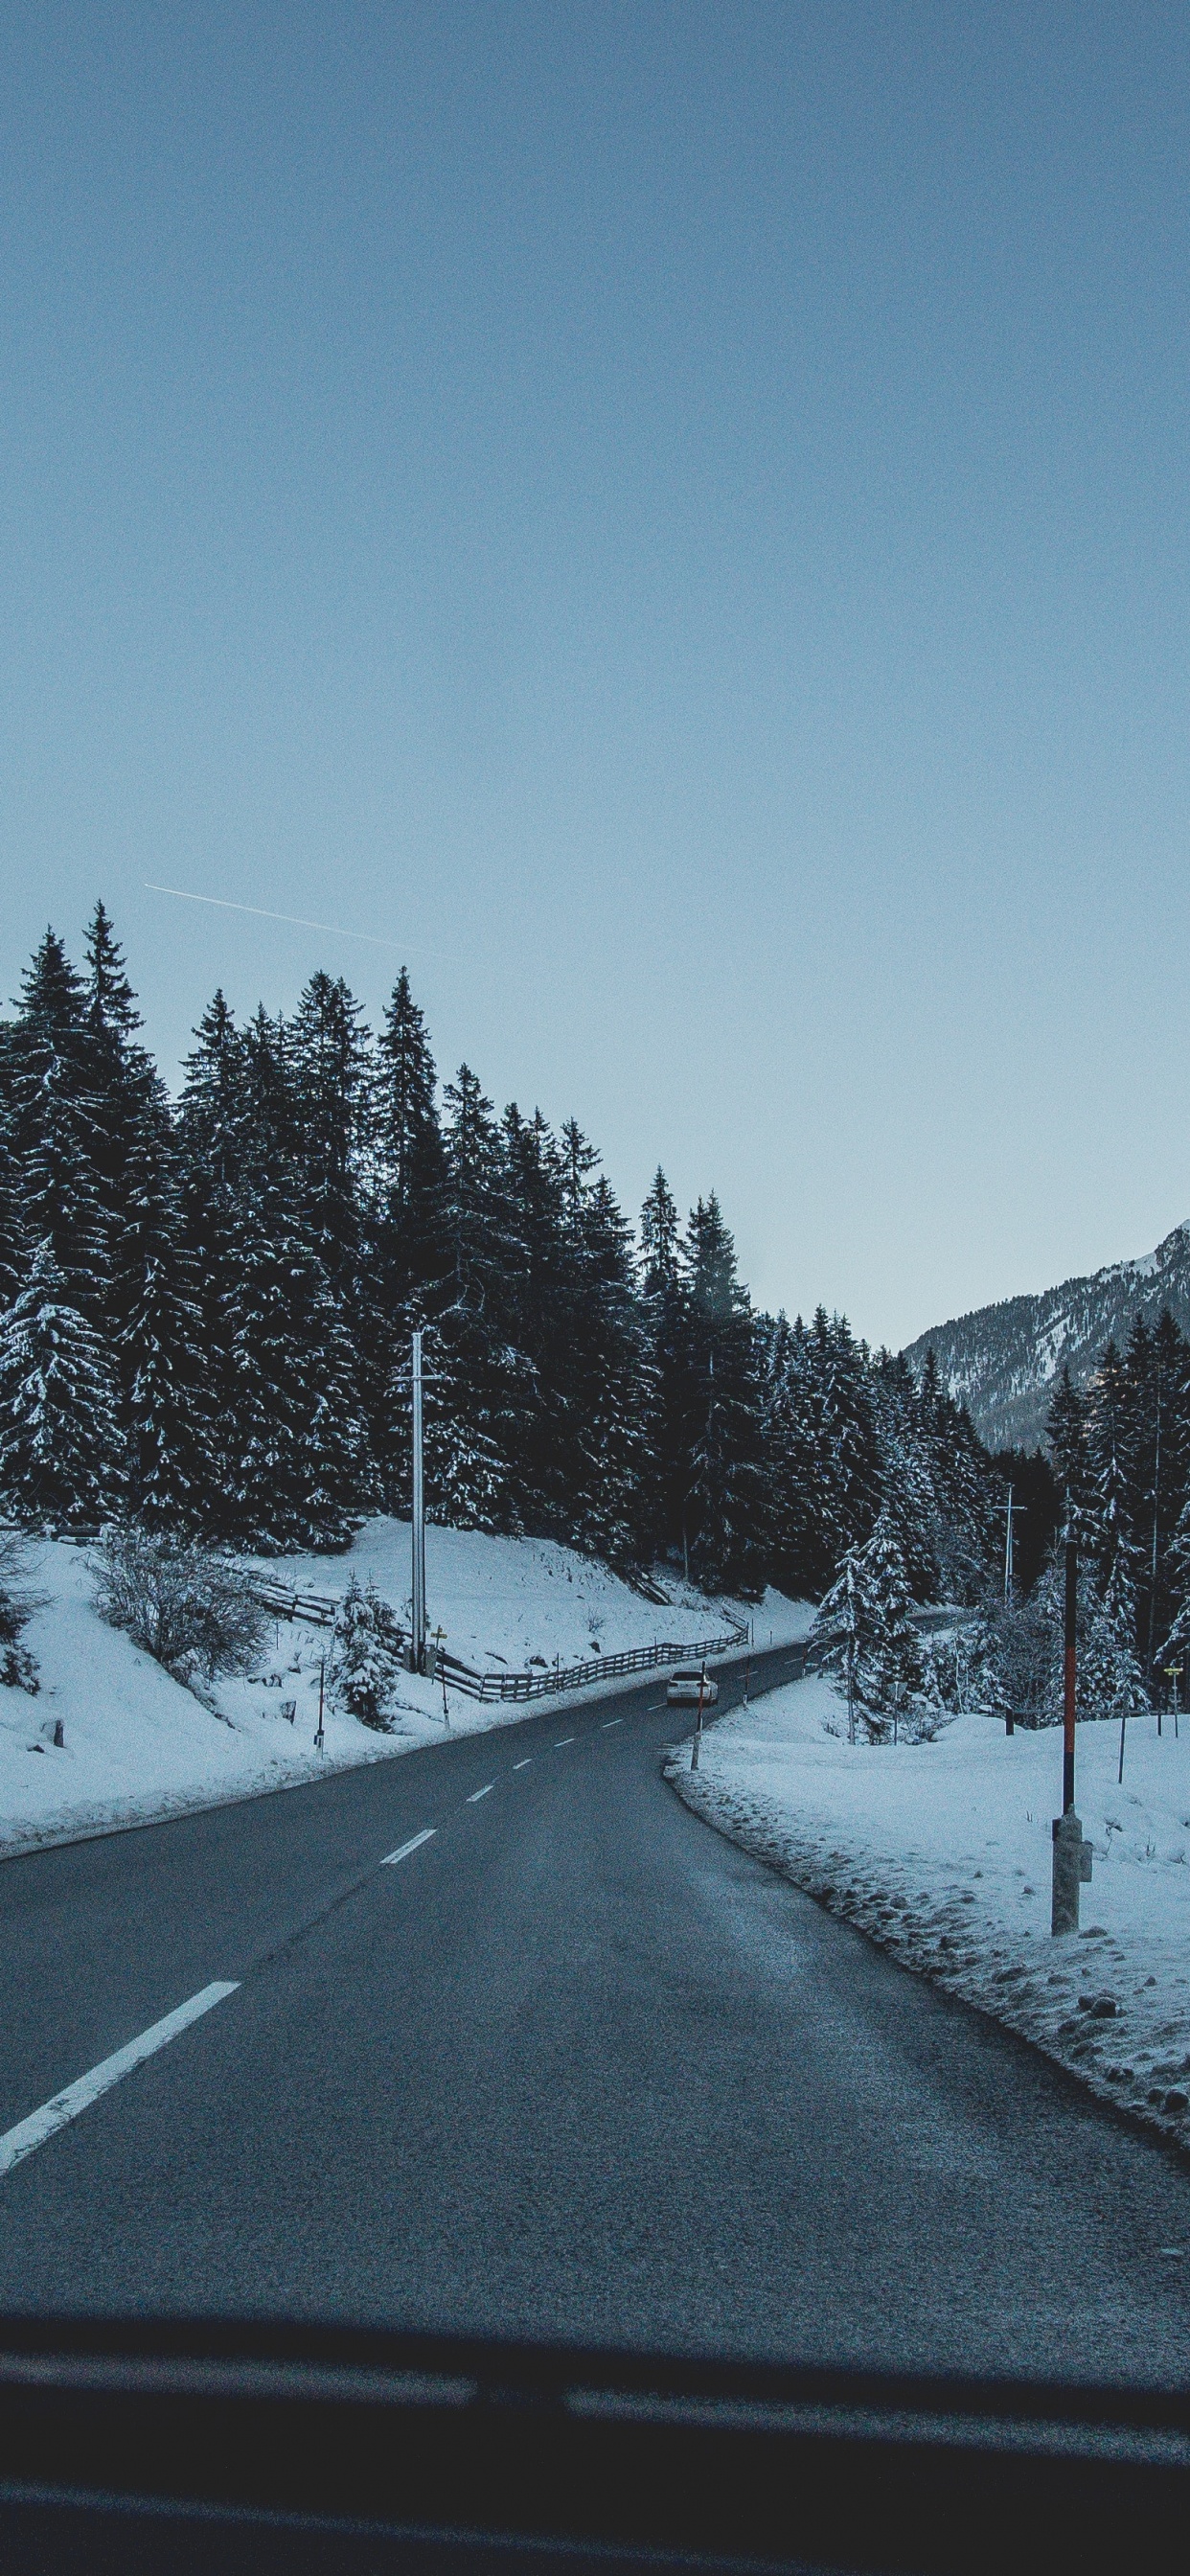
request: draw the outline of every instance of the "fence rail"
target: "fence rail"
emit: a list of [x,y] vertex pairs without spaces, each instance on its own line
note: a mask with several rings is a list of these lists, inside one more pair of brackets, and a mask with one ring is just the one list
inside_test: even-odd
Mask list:
[[[526,1702],[662,1666],[731,1652],[747,1641],[747,1624],[733,1625],[728,1633],[683,1643],[667,1641],[618,1653],[600,1654],[573,1665],[481,1673],[443,1650],[436,1658],[436,1669],[450,1688],[481,1702]],[[251,1581],[252,1596],[273,1616],[325,1628],[333,1628],[340,1604],[337,1597],[291,1588],[266,1577]],[[399,1648],[408,1645],[407,1633],[397,1627],[392,1634]]]
[[341,1604],[337,1597],[298,1590],[267,1579],[252,1578],[249,1585],[252,1597],[274,1617],[295,1620],[325,1628],[333,1628]]
[[443,1652],[438,1665],[449,1684],[476,1700],[494,1702],[525,1702],[663,1666],[733,1652],[747,1641],[747,1628],[743,1624],[720,1636],[681,1643],[667,1641],[614,1654],[603,1654],[571,1666],[481,1674]]

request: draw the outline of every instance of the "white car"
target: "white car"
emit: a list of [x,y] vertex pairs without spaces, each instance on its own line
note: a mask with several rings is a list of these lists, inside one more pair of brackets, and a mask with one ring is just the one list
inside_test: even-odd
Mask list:
[[696,1668],[679,1668],[672,1671],[667,1680],[666,1696],[668,1705],[697,1705],[701,1689],[704,1709],[718,1702],[718,1684],[713,1678],[704,1675]]

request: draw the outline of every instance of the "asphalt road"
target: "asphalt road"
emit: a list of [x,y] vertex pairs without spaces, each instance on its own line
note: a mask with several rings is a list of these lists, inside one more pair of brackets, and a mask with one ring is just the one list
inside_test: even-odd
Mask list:
[[[689,1814],[660,1779],[660,1748],[683,1729],[657,1683],[212,1813],[0,1865],[0,2133],[216,1979],[237,1988],[0,2178],[0,2306],[39,2309],[261,2311],[823,2360],[1167,2380],[1190,2380],[1190,2178],[1161,2147],[1128,2131],[1012,2038],[908,1975]],[[760,1659],[770,1681],[797,1667],[794,1653]],[[383,1857],[430,1829],[430,1838],[387,1867]]]

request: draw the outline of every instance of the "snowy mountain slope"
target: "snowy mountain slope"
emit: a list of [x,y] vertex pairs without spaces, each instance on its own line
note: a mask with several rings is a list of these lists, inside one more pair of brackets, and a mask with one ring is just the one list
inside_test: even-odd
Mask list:
[[1123,1344],[1138,1313],[1154,1324],[1166,1305],[1184,1330],[1190,1329],[1190,1224],[1177,1226],[1151,1254],[1109,1266],[1088,1277],[1071,1279],[1050,1291],[1008,1299],[931,1329],[906,1348],[904,1356],[917,1371],[933,1348],[944,1386],[968,1406],[978,1431],[990,1446],[1034,1447],[1042,1438],[1054,1379],[1066,1364],[1076,1384],[1084,1382],[1109,1337]]
[[1129,1723],[1123,1786],[1117,1782],[1119,1731],[1115,1723],[1091,1722],[1077,1729],[1077,1808],[1094,1850],[1092,1887],[1083,1890],[1081,1936],[1054,1941],[1049,1931],[1051,1823],[1061,1793],[1062,1743],[1058,1728],[1006,1736],[1001,1721],[978,1713],[956,1719],[935,1742],[911,1746],[848,1745],[845,1706],[824,1675],[786,1686],[708,1728],[695,1776],[685,1750],[669,1774],[687,1804],[888,1949],[894,1957],[1019,2031],[1100,2093],[1190,2144],[1190,1727],[1181,1739],[1149,1717]]
[[[216,1685],[214,1712],[95,1614],[86,1551],[46,1541],[31,1550],[31,1585],[45,1601],[25,1633],[42,1669],[39,1694],[0,1687],[0,1855],[287,1787],[349,1765],[385,1759],[444,1736],[441,1687],[418,1677],[404,1677],[392,1734],[378,1734],[326,1699],[324,1748],[315,1750],[320,1662],[329,1642],[324,1632],[283,1624],[270,1632],[256,1674]],[[594,1637],[606,1653],[672,1633],[679,1638],[721,1633],[725,1605],[688,1591],[672,1612],[654,1609],[602,1566],[560,1547],[431,1529],[427,1551],[431,1616],[447,1629],[454,1651],[483,1670],[523,1664],[530,1653],[570,1661],[590,1654]],[[341,1594],[354,1567],[399,1606],[408,1585],[408,1526],[380,1520],[366,1525],[350,1554],[285,1560],[279,1569],[287,1582]],[[813,1609],[771,1594],[754,1616],[765,1643],[804,1634]],[[451,1699],[450,1724],[459,1733],[516,1722],[524,1710]],[[60,1720],[64,1743],[53,1741]]]

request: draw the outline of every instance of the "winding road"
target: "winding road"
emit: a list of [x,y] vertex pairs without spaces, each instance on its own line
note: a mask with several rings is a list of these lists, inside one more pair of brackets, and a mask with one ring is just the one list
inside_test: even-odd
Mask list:
[[[1190,2377],[1190,2175],[1009,2035],[913,1978],[687,1812],[661,1779],[661,1749],[687,1726],[652,1675],[644,1685],[257,1800],[12,1860],[0,1866],[0,2304],[12,2309],[263,2312],[830,2361],[1178,2381]],[[753,1662],[754,1690],[800,1668],[791,1648]],[[741,1671],[727,1668],[721,1707],[740,1696]]]

